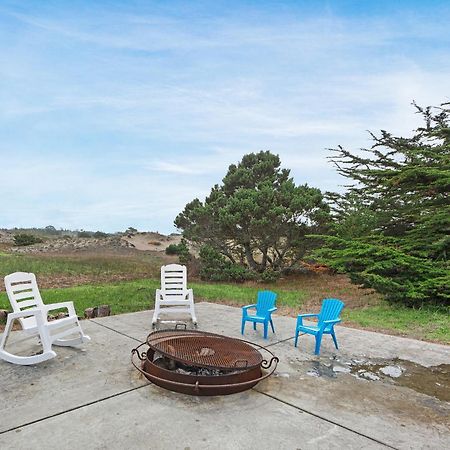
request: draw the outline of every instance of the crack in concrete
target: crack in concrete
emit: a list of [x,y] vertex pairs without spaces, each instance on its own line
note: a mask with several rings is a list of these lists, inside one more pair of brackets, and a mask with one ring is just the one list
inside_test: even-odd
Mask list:
[[129,393],[148,386],[148,384],[143,385],[123,391],[97,400],[73,407],[66,410],[43,417],[8,429],[3,431],[0,431],[0,435],[23,428],[34,424],[39,423],[51,418],[56,417],[93,405],[104,401],[113,398]]
[[89,321],[92,323],[94,323],[99,326],[103,327],[123,336],[131,339],[141,343],[141,342],[143,342],[138,339],[128,335],[124,333],[114,329],[110,327],[95,321],[91,320]]
[[266,396],[285,405],[289,406],[297,410],[310,415],[326,422],[334,425],[353,433],[377,443],[391,449],[398,450],[396,447],[391,446],[391,445],[372,437],[353,429],[332,420],[302,408],[298,406],[284,400],[278,398],[272,395],[254,388],[251,389],[258,393]]

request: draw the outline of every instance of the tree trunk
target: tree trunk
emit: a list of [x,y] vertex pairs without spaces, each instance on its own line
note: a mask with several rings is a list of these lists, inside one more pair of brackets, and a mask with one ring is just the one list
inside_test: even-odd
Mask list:
[[266,247],[262,249],[259,250],[261,251],[263,256],[262,259],[261,267],[261,271],[265,271],[267,266],[268,258],[268,248]]
[[249,243],[245,243],[244,246],[245,254],[249,267],[254,271],[258,271],[259,267],[259,266],[256,262],[253,257],[253,254]]

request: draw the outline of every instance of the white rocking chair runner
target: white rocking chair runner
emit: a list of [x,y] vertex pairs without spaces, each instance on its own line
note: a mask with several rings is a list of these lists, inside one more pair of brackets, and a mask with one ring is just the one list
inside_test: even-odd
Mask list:
[[195,313],[193,290],[187,288],[187,272],[185,266],[176,264],[161,266],[161,289],[156,289],[155,308],[152,323],[154,327],[160,318],[160,313],[181,314],[185,313],[190,314],[193,323],[196,325],[197,321]]
[[[45,305],[42,300],[37,284],[35,275],[31,273],[17,272],[5,277],[5,284],[8,297],[13,309],[12,313],[8,314],[6,326],[0,342],[0,359],[16,364],[27,365],[39,363],[55,357],[56,353],[52,349],[52,344],[60,346],[74,346],[91,341],[90,337],[84,334],[81,328],[72,302],[67,302]],[[24,331],[30,335],[38,335],[44,351],[40,354],[29,356],[18,356],[4,350],[15,320],[19,320]],[[69,316],[52,321],[47,320],[48,311],[66,307]]]

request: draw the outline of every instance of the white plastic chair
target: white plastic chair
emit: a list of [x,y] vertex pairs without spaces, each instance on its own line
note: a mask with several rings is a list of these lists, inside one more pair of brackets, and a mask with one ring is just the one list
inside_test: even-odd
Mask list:
[[[0,358],[11,363],[23,365],[29,365],[39,363],[53,358],[57,355],[52,349],[52,344],[60,346],[74,346],[91,341],[90,337],[84,334],[81,328],[72,302],[68,302],[45,305],[42,300],[37,284],[35,275],[31,273],[17,272],[4,277],[7,294],[13,310],[7,317],[7,323],[0,344]],[[24,331],[30,335],[38,335],[44,351],[40,354],[29,356],[18,356],[6,351],[5,347],[14,322],[17,318]],[[68,310],[69,316],[49,322],[47,319],[48,311],[63,308]]]
[[190,314],[193,323],[196,325],[197,321],[195,313],[193,290],[187,288],[187,272],[185,266],[176,264],[161,266],[161,289],[156,289],[155,308],[152,323],[153,328],[160,319],[160,313],[167,313],[174,314],[186,313]]

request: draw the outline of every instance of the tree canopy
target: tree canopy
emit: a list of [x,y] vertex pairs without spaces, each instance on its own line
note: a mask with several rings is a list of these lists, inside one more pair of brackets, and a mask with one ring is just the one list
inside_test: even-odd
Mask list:
[[394,136],[390,133],[382,130],[379,136],[372,134],[373,146],[357,154],[340,147],[334,150],[335,154],[331,158],[339,173],[351,181],[348,191],[344,195],[330,194],[334,221],[332,236],[324,237],[324,246],[314,253],[321,261],[339,270],[349,273],[353,280],[376,289],[391,300],[411,304],[436,303],[448,303],[450,282],[448,259],[450,240],[450,206],[449,202],[450,182],[450,108],[445,104],[438,108],[422,108],[415,105],[417,112],[424,118],[424,125],[416,130],[412,136],[408,138]]
[[278,272],[286,268],[295,266],[313,245],[313,239],[306,237],[310,234],[325,232],[329,217],[329,209],[320,190],[306,185],[296,185],[290,175],[290,170],[281,168],[280,157],[268,151],[246,154],[239,163],[230,165],[221,185],[215,185],[204,202],[196,199],[186,205],[183,211],[175,218],[175,225],[182,231],[185,238],[204,247],[208,247],[214,251],[203,251],[204,255],[218,254],[229,264],[248,268],[250,272],[261,273],[270,270]]

